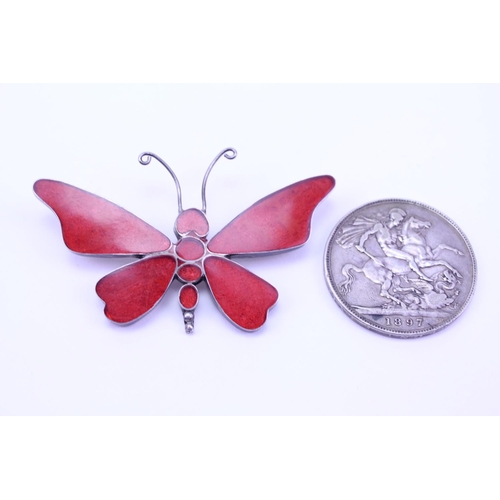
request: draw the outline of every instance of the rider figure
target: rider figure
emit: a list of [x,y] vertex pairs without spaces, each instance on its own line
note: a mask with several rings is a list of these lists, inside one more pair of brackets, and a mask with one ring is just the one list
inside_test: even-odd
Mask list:
[[427,281],[431,281],[428,277],[424,275],[416,263],[413,256],[403,251],[397,247],[398,234],[395,228],[398,227],[405,218],[407,214],[404,210],[398,208],[394,208],[389,211],[389,222],[385,223],[380,221],[376,223],[362,234],[358,245],[354,246],[357,250],[368,255],[380,265],[384,266],[379,260],[369,254],[364,247],[364,246],[370,235],[375,235],[376,239],[382,250],[387,257],[392,257],[404,260],[408,262],[410,269],[414,271],[419,277]]

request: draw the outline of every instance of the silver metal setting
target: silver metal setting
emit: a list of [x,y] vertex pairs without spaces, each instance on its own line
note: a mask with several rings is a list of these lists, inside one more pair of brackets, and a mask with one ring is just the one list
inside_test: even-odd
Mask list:
[[440,330],[456,319],[464,310],[472,297],[477,277],[477,267],[475,257],[469,241],[457,225],[442,213],[426,205],[413,201],[397,199],[388,199],[369,203],[351,212],[338,223],[328,238],[324,256],[324,270],[327,284],[335,301],[350,318],[366,328],[391,337],[413,338],[431,334]]
[[182,197],[180,184],[177,177],[174,172],[172,168],[163,160],[158,156],[153,153],[149,152],[144,152],[139,155],[138,160],[142,165],[147,165],[151,162],[151,158],[155,158],[159,162],[168,170],[172,177],[175,183],[177,193],[178,205],[178,211],[179,215],[183,210],[182,205]]
[[233,148],[226,148],[220,152],[214,159],[209,166],[205,174],[202,184],[202,207],[201,211],[206,214],[206,184],[210,173],[216,162],[220,159],[223,154],[225,158],[231,160],[235,159],[237,155],[237,151]]

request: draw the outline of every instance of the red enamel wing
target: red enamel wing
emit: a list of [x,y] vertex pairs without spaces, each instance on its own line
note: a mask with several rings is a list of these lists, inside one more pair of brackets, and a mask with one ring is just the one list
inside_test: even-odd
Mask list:
[[319,203],[333,188],[336,181],[330,176],[319,176],[300,181],[265,197],[243,212],[211,239],[207,239],[209,228],[206,212],[205,188],[208,176],[212,168],[222,155],[228,159],[236,158],[236,151],[230,147],[220,152],[208,168],[202,186],[202,209],[183,209],[179,182],[171,168],[157,156],[148,152],[140,155],[139,161],[145,165],[155,158],[167,168],[176,183],[179,212],[174,228],[178,241],[174,243],[165,235],[124,209],[102,198],[73,186],[54,180],[38,180],[34,185],[35,194],[54,211],[60,220],[64,242],[70,250],[85,255],[138,257],[140,260],[124,266],[102,278],[96,285],[96,292],[105,303],[105,315],[116,323],[127,324],[139,319],[159,302],[175,277],[183,284],[178,293],[187,333],[194,330],[194,311],[198,301],[198,284],[205,279],[220,310],[237,326],[248,331],[256,330],[264,324],[269,310],[278,300],[278,292],[274,287],[232,260],[232,256],[248,256],[268,254],[298,248],[309,238],[312,213]]

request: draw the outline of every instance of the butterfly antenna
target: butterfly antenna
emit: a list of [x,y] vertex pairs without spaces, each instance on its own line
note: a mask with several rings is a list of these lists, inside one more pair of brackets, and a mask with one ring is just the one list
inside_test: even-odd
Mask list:
[[139,155],[138,161],[143,165],[147,165],[151,162],[151,158],[155,158],[159,162],[167,169],[173,178],[176,186],[178,203],[178,207],[179,215],[183,211],[182,204],[182,200],[181,189],[180,184],[177,177],[174,172],[168,164],[159,157],[153,153],[149,152],[144,152]]
[[212,162],[209,166],[204,177],[202,185],[202,212],[206,214],[206,185],[208,177],[212,169],[218,160],[224,155],[225,158],[232,160],[237,157],[237,151],[233,148],[226,148],[219,153]]

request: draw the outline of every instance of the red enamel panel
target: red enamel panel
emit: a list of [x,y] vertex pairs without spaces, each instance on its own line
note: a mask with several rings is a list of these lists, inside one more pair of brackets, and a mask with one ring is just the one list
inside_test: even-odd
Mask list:
[[187,282],[193,282],[197,281],[201,278],[202,274],[201,268],[196,265],[189,264],[185,264],[178,269],[177,273],[179,277],[183,280]]
[[288,249],[300,246],[306,242],[309,236],[312,213],[321,200],[333,189],[335,182],[332,176],[321,176],[301,181],[276,192],[260,200],[232,221],[209,242],[208,247],[210,251],[227,255],[234,254],[245,254],[275,251]]
[[184,260],[196,260],[200,258],[204,255],[205,251],[204,245],[198,240],[194,238],[189,237],[185,237],[179,241],[179,242],[176,246],[176,252],[179,257]]
[[179,299],[181,306],[185,309],[193,309],[197,305],[198,299],[198,293],[197,288],[193,285],[187,284],[182,287],[179,293]]
[[176,263],[174,258],[170,256],[157,256],[143,259],[112,272],[100,280],[96,286],[96,291],[100,298],[106,303],[104,311],[106,316],[111,320],[118,323],[127,323],[137,319],[154,307],[164,294],[171,282],[176,268]]
[[206,236],[209,230],[209,225],[205,215],[200,210],[196,209],[189,209],[182,212],[178,217],[175,224],[175,230],[180,234],[187,234],[190,232],[195,232],[199,236]]
[[171,243],[167,237],[151,226],[126,210],[100,197],[70,185],[58,181],[48,180],[38,180],[34,186],[34,190],[38,197],[54,210],[61,223],[63,238],[68,248],[76,252],[85,254],[116,255],[139,255],[166,250],[170,247]]
[[226,254],[241,254],[262,253],[299,247],[307,241],[310,231],[310,223],[313,211],[319,203],[333,187],[335,182],[331,176],[322,176],[301,181],[274,193],[260,200],[232,221],[210,241],[208,247],[212,252]]
[[268,311],[276,302],[278,298],[278,292],[273,286],[244,268],[226,258],[214,257],[207,257],[204,262],[205,273],[209,286],[216,301],[222,310],[232,321],[245,330],[254,330],[260,327],[265,323]]

